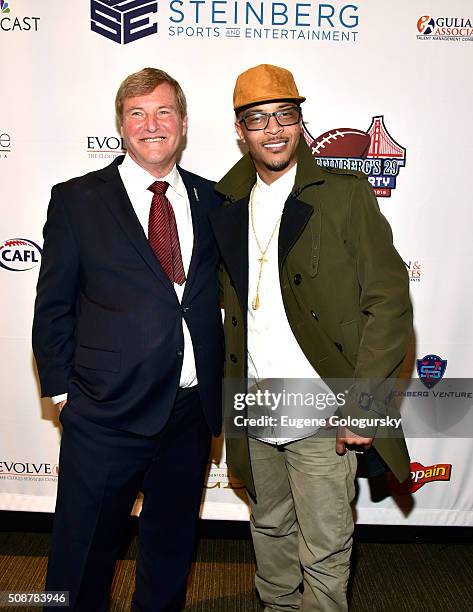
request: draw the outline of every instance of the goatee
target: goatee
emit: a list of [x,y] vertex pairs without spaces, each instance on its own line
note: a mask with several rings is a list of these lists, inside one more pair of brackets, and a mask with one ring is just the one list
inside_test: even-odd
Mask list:
[[271,163],[266,163],[264,164],[267,170],[277,172],[279,172],[286,169],[289,165],[291,160],[287,158],[287,160],[276,161]]

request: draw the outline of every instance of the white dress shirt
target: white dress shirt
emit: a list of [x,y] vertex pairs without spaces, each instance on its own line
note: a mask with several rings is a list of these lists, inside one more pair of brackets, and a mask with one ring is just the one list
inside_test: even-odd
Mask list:
[[[285,202],[291,191],[295,180],[297,164],[269,186],[258,175],[253,194],[253,208],[254,230],[252,225],[251,196],[249,203],[249,222],[248,245],[249,268],[248,319],[248,375],[249,379],[286,378],[314,379],[319,377],[300,347],[290,327],[284,307],[280,285],[278,258],[279,223],[283,212]],[[255,310],[251,306],[256,295],[261,255],[255,237],[255,232],[263,251],[267,246],[276,223],[278,225],[265,256],[267,262],[263,264],[259,290],[259,308]],[[277,438],[261,438],[266,442],[277,444],[287,443],[289,439]]]
[[[191,212],[189,200],[185,186],[175,164],[171,171],[159,180],[169,183],[166,195],[172,205],[176,221],[184,269],[187,278],[192,254],[194,237]],[[153,193],[147,189],[157,179],[140,166],[127,154],[118,169],[132,206],[146,236],[148,235],[148,221]],[[179,387],[190,387],[197,384],[197,378],[194,353],[190,333],[185,321],[183,319],[184,349],[183,362]],[[181,285],[174,283],[174,288],[180,302],[184,293],[185,283]],[[66,393],[52,397],[54,404],[68,398]]]

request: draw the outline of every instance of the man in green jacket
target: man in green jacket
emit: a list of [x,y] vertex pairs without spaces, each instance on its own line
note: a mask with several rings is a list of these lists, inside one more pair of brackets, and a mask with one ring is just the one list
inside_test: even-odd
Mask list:
[[300,95],[290,71],[266,64],[249,69],[238,77],[233,95],[237,134],[249,150],[216,186],[226,203],[212,214],[211,221],[223,261],[227,379],[238,381],[286,378],[313,379],[319,377],[332,388],[335,380],[351,381],[345,400],[336,413],[343,418],[367,420],[369,428],[339,428],[328,438],[321,429],[287,439],[268,435],[227,436],[227,461],[231,471],[245,483],[251,504],[251,527],[257,562],[256,586],[266,610],[340,611],[347,609],[346,595],[353,530],[351,503],[354,497],[355,453],[370,450],[401,482],[409,475],[409,457],[401,431],[391,435],[389,427],[376,426],[391,412],[390,403],[380,396],[381,383],[395,379],[406,354],[412,327],[412,311],[408,293],[408,278],[403,262],[394,248],[389,224],[381,213],[366,176],[353,171],[323,168],[316,164],[301,134],[301,103],[306,99]]

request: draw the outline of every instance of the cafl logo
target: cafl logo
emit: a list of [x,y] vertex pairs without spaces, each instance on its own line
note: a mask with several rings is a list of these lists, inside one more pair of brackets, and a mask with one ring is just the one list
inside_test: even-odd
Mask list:
[[422,383],[429,389],[433,388],[443,377],[446,370],[447,361],[436,355],[431,354],[425,356],[421,359],[417,359],[417,372]]
[[351,128],[338,128],[327,131],[314,139],[304,124],[304,136],[317,163],[323,167],[327,167],[361,171],[368,175],[368,179],[374,190],[375,195],[379,197],[390,197],[392,192],[396,187],[396,180],[401,167],[405,167],[406,159],[406,149],[396,142],[387,129],[384,123],[384,116],[373,116],[371,124],[367,131]]
[[457,42],[473,41],[473,26],[470,18],[460,17],[438,17],[434,18],[429,15],[424,15],[419,18],[417,22],[418,40],[445,40]]
[[158,27],[155,18],[158,8],[158,2],[154,0],[91,0],[91,30],[119,44],[126,44],[157,33]]
[[452,468],[452,464],[436,464],[428,466],[424,466],[418,462],[412,462],[410,465],[410,476],[404,482],[399,483],[392,473],[388,473],[388,478],[389,488],[395,493],[399,495],[406,495],[414,493],[426,484],[436,481],[450,481]]
[[37,266],[40,262],[42,251],[40,247],[34,242],[30,240],[22,238],[12,238],[4,241],[0,246],[0,266],[5,269],[11,271],[27,271]]

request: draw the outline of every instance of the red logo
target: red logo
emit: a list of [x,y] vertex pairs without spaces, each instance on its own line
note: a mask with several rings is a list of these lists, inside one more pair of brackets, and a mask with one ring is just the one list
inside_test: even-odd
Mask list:
[[399,483],[393,474],[388,474],[388,481],[390,489],[395,493],[399,495],[407,495],[415,492],[425,484],[435,481],[449,481],[451,476],[452,464],[436,464],[428,466],[424,466],[418,462],[412,462],[410,465],[410,476],[404,482]]
[[397,143],[388,131],[384,123],[384,117],[382,115],[373,117],[370,127],[365,131],[353,128],[339,128],[330,130],[313,139],[304,123],[303,135],[317,163],[323,167],[328,167],[361,171],[367,175],[376,196],[381,197],[390,197],[392,192],[396,187],[396,181],[401,167],[405,167],[406,159],[406,149]]

